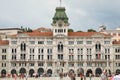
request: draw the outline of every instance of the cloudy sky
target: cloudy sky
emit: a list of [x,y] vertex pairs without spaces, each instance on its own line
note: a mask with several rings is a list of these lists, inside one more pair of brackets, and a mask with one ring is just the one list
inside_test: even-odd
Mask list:
[[[118,27],[120,27],[120,0],[62,0],[62,7],[63,5],[66,9],[66,12],[69,18],[70,28],[74,29],[75,31],[80,30],[85,31],[92,28],[93,29],[98,30],[98,27],[102,25],[103,24],[107,26],[107,29],[114,29]],[[55,8],[59,6],[59,0],[0,0],[0,28],[15,27],[19,27],[20,29],[20,26],[27,27],[31,27],[29,28],[35,29],[40,27],[44,27],[51,28],[51,23],[55,12]]]

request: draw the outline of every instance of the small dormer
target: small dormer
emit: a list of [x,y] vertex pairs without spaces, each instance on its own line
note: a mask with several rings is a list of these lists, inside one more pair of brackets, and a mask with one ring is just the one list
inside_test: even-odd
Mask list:
[[68,18],[65,12],[65,7],[57,7],[56,10],[55,15],[54,15],[52,24],[53,28],[53,36],[59,35],[63,35],[67,36],[68,34],[68,27],[69,25]]

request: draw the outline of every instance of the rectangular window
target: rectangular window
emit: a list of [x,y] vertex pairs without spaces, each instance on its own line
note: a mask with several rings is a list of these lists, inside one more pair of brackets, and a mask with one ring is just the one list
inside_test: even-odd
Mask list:
[[6,60],[6,55],[2,55],[2,60]]
[[12,53],[17,53],[17,49],[12,49]]
[[92,41],[86,41],[86,44],[92,44]]
[[34,63],[29,63],[30,66],[34,66]]
[[53,42],[51,41],[47,41],[48,46],[49,45],[52,45]]
[[20,54],[20,58],[21,60],[25,60],[26,58],[26,54]]
[[104,41],[104,44],[110,44],[110,41]]
[[11,44],[17,44],[17,41],[11,41]]
[[30,53],[34,53],[35,50],[32,48],[30,48]]
[[83,41],[77,41],[77,44],[83,44]]
[[44,49],[43,48],[39,48],[38,51],[38,53],[43,54],[44,53]]
[[47,66],[50,67],[52,66],[52,63],[47,63]]
[[78,48],[78,54],[83,54],[83,48]]
[[73,61],[74,59],[74,55],[69,55],[69,61]]
[[26,63],[19,63],[19,66],[25,67],[26,65]]
[[16,63],[11,63],[11,67],[16,67]]
[[44,44],[44,41],[38,41],[38,44]]
[[74,41],[68,41],[69,46],[70,45],[74,45]]
[[69,67],[74,67],[74,63],[69,63],[69,65],[68,63]]
[[2,49],[2,53],[6,53],[7,51],[7,49]]
[[30,55],[30,60],[34,60],[34,55]]
[[52,49],[47,49],[47,53],[49,54],[52,54]]
[[16,55],[12,55],[12,60],[16,60]]
[[78,67],[83,66],[83,63],[78,63]]
[[63,60],[63,54],[58,54],[58,58],[59,60]]
[[92,63],[87,63],[87,66],[92,66]]
[[78,61],[83,60],[83,55],[78,55]]
[[52,60],[52,55],[47,55],[47,60]]
[[38,60],[43,60],[44,58],[44,56],[42,55],[38,55]]
[[6,63],[2,63],[2,67],[6,67]]
[[44,64],[45,63],[42,62],[38,63],[38,66],[44,66]]
[[91,54],[92,53],[92,49],[91,48],[87,48],[87,54]]
[[29,44],[35,44],[35,41],[29,41]]

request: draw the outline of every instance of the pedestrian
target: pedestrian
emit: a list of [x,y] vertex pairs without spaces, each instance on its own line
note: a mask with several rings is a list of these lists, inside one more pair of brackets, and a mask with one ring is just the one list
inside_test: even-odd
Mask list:
[[120,80],[120,70],[116,70],[116,74],[113,78],[113,80]]
[[92,74],[90,72],[89,75],[90,80],[92,80]]
[[63,76],[64,77],[63,73],[60,73],[59,76],[60,76],[60,80],[63,80]]
[[86,75],[84,75],[84,80],[86,80]]
[[14,73],[13,75],[15,80],[17,80],[17,75]]
[[107,73],[105,69],[101,75],[101,80],[107,80]]
[[26,76],[26,80],[28,79],[28,74],[26,74],[25,78]]
[[83,75],[84,74],[80,73],[80,79],[83,80]]

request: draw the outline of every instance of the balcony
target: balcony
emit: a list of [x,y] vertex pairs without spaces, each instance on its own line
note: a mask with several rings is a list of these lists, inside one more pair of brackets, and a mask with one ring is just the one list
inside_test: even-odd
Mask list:
[[111,62],[111,60],[99,59],[92,59],[90,60],[86,60],[86,62],[96,62],[94,63],[99,62]]
[[45,60],[39,60],[38,58],[37,62],[45,62]]
[[79,60],[75,60],[75,62],[85,62],[87,60],[81,59]]
[[18,59],[14,60],[10,60],[10,62],[28,62],[28,60],[24,59]]

